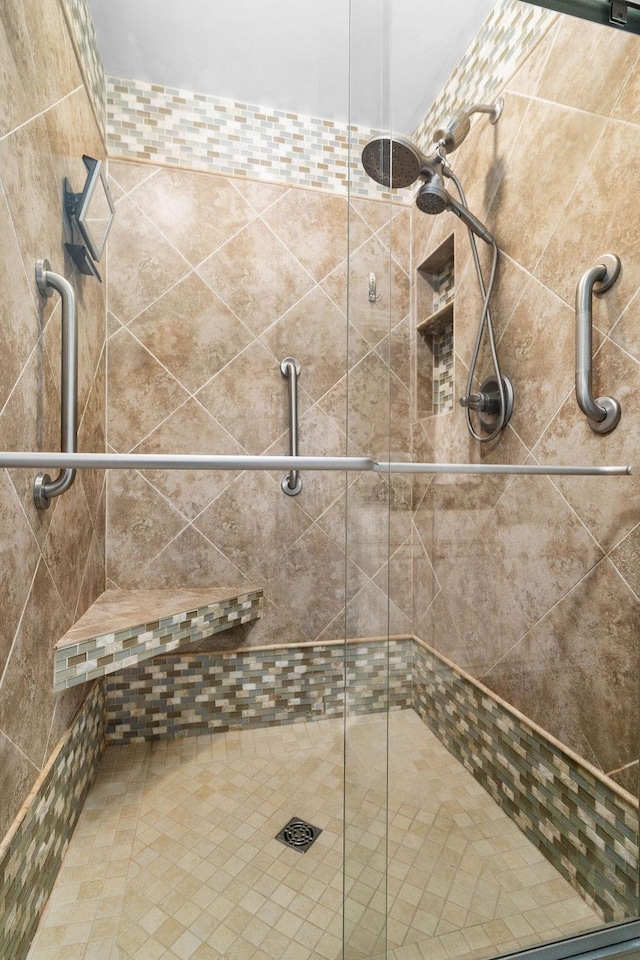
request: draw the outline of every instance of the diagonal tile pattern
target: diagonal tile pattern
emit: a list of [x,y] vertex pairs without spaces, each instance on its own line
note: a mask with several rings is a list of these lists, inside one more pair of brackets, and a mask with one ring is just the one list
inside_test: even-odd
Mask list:
[[[346,805],[343,809],[344,722],[339,719],[107,749],[28,960],[68,960],[77,947],[87,957],[222,960],[334,960],[342,956],[343,890],[347,893],[345,958],[371,960],[391,954],[395,960],[434,957],[470,960],[587,930],[600,921],[465,769],[445,749],[412,710],[390,714],[389,879],[385,890],[387,803],[384,764],[387,725],[383,717],[350,717],[346,731]],[[280,844],[274,836],[294,814],[323,829],[313,846],[303,855]]]
[[[409,452],[408,339],[399,350],[389,332],[389,318],[369,327],[368,272],[388,255],[391,234],[401,263],[408,262],[410,241],[407,213],[385,203],[363,200],[351,207],[343,197],[245,180],[118,161],[110,167],[123,232],[110,261],[113,295],[110,305],[108,442],[114,449],[141,452],[284,453],[288,451],[288,386],[279,369],[284,356],[295,356],[303,366],[299,384],[300,453],[335,455],[389,451],[384,439],[389,403],[401,428],[395,441],[397,460]],[[168,585],[188,585],[213,582],[206,565],[233,584],[260,578],[265,584],[265,617],[260,626],[261,643],[280,641],[283,623],[294,639],[341,634],[345,599],[344,517],[347,498],[354,515],[366,516],[365,490],[340,474],[308,474],[298,499],[284,497],[279,477],[257,474],[148,472],[127,478],[110,477],[107,549],[110,582],[121,587]],[[382,521],[368,534],[363,524],[348,567],[351,619],[372,633],[372,611],[386,607],[385,576],[372,583],[386,559],[379,552],[390,491],[382,484],[376,505]],[[392,500],[394,549],[408,537],[407,499]],[[393,327],[406,331],[408,274],[394,261],[394,278],[402,301]],[[359,250],[360,256],[352,305],[345,302],[347,254]],[[361,313],[365,336],[346,317],[347,309]],[[394,606],[395,623],[406,632],[406,612]],[[390,234],[389,217],[399,220]]]

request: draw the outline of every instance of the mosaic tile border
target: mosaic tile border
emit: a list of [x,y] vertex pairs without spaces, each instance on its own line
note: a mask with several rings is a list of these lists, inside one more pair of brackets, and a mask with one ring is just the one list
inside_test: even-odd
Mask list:
[[81,640],[71,645],[61,640],[56,649],[54,669],[54,689],[58,691],[108,675],[176,649],[181,645],[195,643],[239,624],[244,624],[260,618],[263,610],[262,591],[241,593],[191,610],[177,612],[170,616]]
[[209,654],[176,655],[125,671],[107,680],[107,740],[112,743],[126,743],[268,726],[341,716],[346,708],[349,713],[363,714],[410,707],[412,700],[412,659],[410,638],[389,643],[386,639],[348,643],[345,669],[344,643],[218,652]]
[[377,131],[367,127],[352,126],[324,118],[316,118],[141,81],[107,76],[107,138],[109,154],[115,158],[170,164],[226,175],[264,179],[292,186],[314,187],[338,193],[379,199],[388,198],[390,194],[371,180],[363,171],[360,162],[362,147]]
[[93,20],[86,0],[60,0],[67,21],[90,98],[91,98],[103,137],[105,136],[106,126],[105,108],[106,98],[106,86],[105,75],[100,54]]
[[[361,147],[379,130],[289,112],[127,78],[106,77],[106,127],[109,152],[113,157],[169,164],[217,173],[322,189],[338,193],[387,200],[390,194],[367,177],[360,164]],[[524,60],[557,15],[519,0],[502,0],[494,8],[412,135],[427,152],[437,123],[462,104],[490,100]],[[69,3],[80,3],[84,0],[65,0]]]
[[499,0],[485,21],[472,42],[448,78],[441,92],[411,135],[425,153],[431,150],[434,129],[460,106],[481,102],[492,102],[507,80],[512,76],[556,19],[559,14],[516,0]]
[[638,804],[623,791],[548,737],[525,718],[497,699],[491,692],[417,639],[414,645],[414,709],[447,748],[461,762],[605,922],[627,919],[640,913],[638,881]]
[[50,894],[87,793],[97,770],[104,746],[105,706],[103,683],[94,684],[79,710],[71,726],[52,755],[12,827],[0,846],[0,957],[10,960],[22,960],[27,954],[42,912]]

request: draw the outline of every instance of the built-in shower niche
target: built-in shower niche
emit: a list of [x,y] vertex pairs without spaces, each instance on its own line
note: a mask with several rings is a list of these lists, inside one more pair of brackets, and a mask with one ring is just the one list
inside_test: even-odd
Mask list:
[[416,388],[416,411],[418,419],[451,412],[454,408],[454,349],[453,336],[455,279],[454,256],[454,236],[451,235],[418,266],[416,279],[417,297]]

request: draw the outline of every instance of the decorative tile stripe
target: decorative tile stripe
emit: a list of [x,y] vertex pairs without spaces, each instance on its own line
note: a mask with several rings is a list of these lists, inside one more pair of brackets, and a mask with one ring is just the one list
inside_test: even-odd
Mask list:
[[334,192],[374,198],[388,198],[390,194],[365,174],[360,161],[363,146],[378,131],[320,118],[316,118],[141,81],[107,77],[107,137],[109,153],[114,157],[174,164],[221,174],[270,180],[292,185],[320,188]]
[[450,752],[464,765],[589,904],[608,922],[637,916],[640,909],[638,883],[638,805],[586,765],[578,762],[575,756],[550,739],[480,685],[419,641],[414,641],[414,708]]
[[63,639],[56,646],[54,689],[61,690],[119,671],[173,650],[184,644],[195,643],[239,624],[245,624],[262,616],[262,590],[235,595],[225,599],[213,601],[194,610],[180,611],[162,618],[89,637],[70,644]]
[[106,93],[105,76],[97,41],[95,29],[88,5],[87,0],[61,0],[71,31],[72,37],[85,79],[86,85],[100,123],[103,136],[105,135],[105,107]]
[[51,891],[85,798],[98,767],[104,744],[104,685],[99,683],[94,685],[77,714],[75,720],[54,752],[0,848],[0,957],[10,960],[22,960],[26,956],[40,917]]
[[413,137],[425,152],[431,150],[434,130],[458,108],[480,102],[492,102],[502,86],[522,63],[558,15],[518,0],[499,0],[449,77],[443,89],[413,133]]
[[109,741],[124,743],[299,722],[343,715],[346,705],[347,713],[365,714],[411,706],[411,639],[357,642],[347,644],[346,665],[344,644],[320,644],[302,648],[287,648],[173,656],[125,671],[107,682],[107,736]]
[[442,328],[432,334],[433,366],[433,414],[448,413],[454,411],[454,343],[452,318],[448,323],[443,324]]

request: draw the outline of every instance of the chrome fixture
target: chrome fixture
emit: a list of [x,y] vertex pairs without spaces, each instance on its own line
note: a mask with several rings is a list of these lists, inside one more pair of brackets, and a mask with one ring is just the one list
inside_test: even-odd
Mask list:
[[[459,402],[461,406],[476,412],[482,430],[490,434],[494,432],[501,417],[501,396],[496,377],[491,375],[482,384],[478,393],[474,393],[460,398]],[[505,416],[507,423],[513,413],[514,393],[512,383],[508,377],[501,375],[505,407]]]
[[87,177],[82,191],[78,193],[72,192],[68,179],[64,179],[64,207],[72,229],[77,228],[85,244],[66,243],[65,246],[81,273],[94,276],[101,282],[100,275],[94,263],[100,261],[115,214],[115,208],[108,187],[102,162],[83,154],[83,160],[88,171]]
[[377,292],[377,281],[376,274],[372,271],[369,275],[369,279],[368,296],[369,302],[375,303],[381,299],[382,295]]
[[377,462],[369,458],[345,457],[297,457],[285,456],[141,454],[29,452],[0,451],[0,468],[41,468],[53,464],[61,468],[86,469],[153,470],[274,471],[289,469],[314,471],[369,472],[384,474],[494,475],[507,474],[553,476],[557,475],[596,476],[626,476],[638,474],[634,465],[611,465],[599,466],[581,465],[485,464]]
[[445,188],[439,173],[435,172],[424,184],[420,189],[417,195],[416,202],[417,207],[423,212],[432,215],[437,215],[445,211],[452,212],[477,236],[489,244],[493,244],[493,238],[486,227],[479,220],[466,206],[456,201]]
[[612,254],[604,254],[598,258],[579,280],[576,290],[575,359],[576,364],[575,387],[577,403],[588,419],[588,424],[595,433],[606,434],[615,429],[621,419],[621,408],[619,402],[611,397],[605,396],[594,399],[592,391],[592,295],[606,292],[616,281],[620,273],[621,263],[619,258]]
[[[297,391],[297,380],[301,371],[301,367],[298,361],[288,356],[281,362],[281,373],[289,382],[289,419],[290,457],[298,457],[298,414]],[[287,496],[295,496],[299,494],[302,488],[302,482],[297,469],[293,469],[283,478],[281,486]]]
[[[77,450],[77,406],[78,360],[77,327],[75,293],[70,283],[63,277],[50,271],[50,265],[47,259],[36,260],[35,270],[36,284],[42,297],[50,297],[54,288],[60,295],[62,300],[61,361],[61,449],[63,453],[75,454]],[[63,493],[71,487],[75,478],[75,469],[68,468],[62,469],[53,482],[47,473],[38,474],[34,484],[34,500],[38,510],[44,510],[49,507],[51,499]]]
[[[475,104],[455,114],[435,132],[436,151],[429,158],[407,137],[398,135],[391,137],[378,136],[369,141],[363,149],[362,161],[365,171],[375,182],[393,189],[411,186],[417,180],[423,181],[416,198],[417,207],[426,214],[435,215],[448,211],[455,214],[467,227],[478,282],[483,302],[477,337],[466,387],[466,396],[459,401],[465,409],[466,424],[472,437],[480,442],[490,442],[505,428],[513,412],[514,393],[511,381],[500,372],[489,305],[495,282],[498,254],[497,244],[486,226],[469,210],[464,192],[447,159],[447,154],[458,148],[470,132],[470,116],[476,113],[489,114],[492,125],[496,123],[502,114],[504,103],[501,97],[493,104]],[[485,382],[478,393],[473,392],[475,374],[480,348],[485,329],[488,335],[494,373],[491,386]],[[493,259],[489,282],[485,288],[475,237],[480,238],[493,248]],[[448,178],[455,184],[460,200],[454,199],[444,185],[444,178]],[[482,432],[478,434],[471,419],[471,409],[478,413]]]
[[489,115],[490,123],[495,126],[504,109],[504,98],[500,98],[493,104],[475,104],[454,114],[441,126],[434,132],[433,141],[447,154],[453,152],[463,143],[470,131],[470,117],[474,114],[481,113]]

